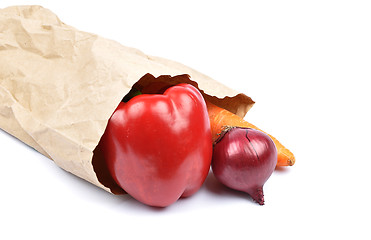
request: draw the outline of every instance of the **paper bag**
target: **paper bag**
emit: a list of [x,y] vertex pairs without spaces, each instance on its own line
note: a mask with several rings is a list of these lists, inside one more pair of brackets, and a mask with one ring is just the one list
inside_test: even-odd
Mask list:
[[197,87],[208,100],[243,117],[254,103],[250,98],[231,89],[195,70],[173,61],[146,55],[137,49],[126,47],[114,41],[89,33],[78,30],[61,22],[57,16],[50,11],[40,6],[15,6],[0,10],[0,128],[19,139],[54,161],[60,167],[110,192],[120,192],[107,174],[99,153],[96,149],[110,117],[122,99],[139,79],[143,85],[155,80],[159,77],[171,82],[188,82]]

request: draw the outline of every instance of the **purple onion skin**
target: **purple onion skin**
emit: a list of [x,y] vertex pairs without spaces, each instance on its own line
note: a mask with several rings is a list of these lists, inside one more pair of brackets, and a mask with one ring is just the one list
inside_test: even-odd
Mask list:
[[247,128],[241,128],[235,127],[224,133],[217,141],[213,149],[212,170],[216,178],[223,184],[232,189],[248,193],[252,198],[255,201],[261,205],[264,205],[264,201],[263,186],[274,171],[277,161],[277,151],[274,143],[268,135],[258,130]]

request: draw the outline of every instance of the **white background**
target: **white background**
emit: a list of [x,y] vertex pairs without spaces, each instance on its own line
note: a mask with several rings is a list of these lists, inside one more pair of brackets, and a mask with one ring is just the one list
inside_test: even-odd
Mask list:
[[370,153],[371,119],[370,115],[371,45],[371,1],[312,0],[308,1],[184,1],[180,3],[173,1],[30,1],[0,0],[0,8],[18,4],[39,4],[54,11],[63,22],[85,31],[92,32],[117,41],[124,45],[138,48],[148,54],[172,59],[192,67],[231,87],[252,97],[256,104],[245,118],[276,137],[296,154],[297,162],[294,166],[275,171],[264,187],[266,205],[260,206],[252,202],[247,195],[224,188],[210,175],[199,192],[164,209],[152,208],[139,203],[128,196],[114,196],[60,169],[51,161],[11,136],[0,130],[1,171],[0,176],[0,239],[191,239],[308,239],[370,239],[370,179]]

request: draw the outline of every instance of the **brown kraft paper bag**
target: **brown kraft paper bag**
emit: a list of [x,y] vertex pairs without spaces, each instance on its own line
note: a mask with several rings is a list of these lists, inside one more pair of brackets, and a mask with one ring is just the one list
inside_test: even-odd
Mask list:
[[14,6],[0,10],[0,128],[54,161],[59,167],[110,192],[118,193],[122,191],[114,183],[105,169],[102,158],[96,148],[104,131],[110,117],[122,99],[136,83],[143,86],[159,79],[173,84],[183,82],[189,83],[197,87],[205,98],[217,105],[243,117],[254,103],[248,96],[237,92],[193,69],[176,62],[157,57],[149,56],[136,49],[127,47],[91,33],[80,31],[61,22],[57,16],[47,9],[40,6]]

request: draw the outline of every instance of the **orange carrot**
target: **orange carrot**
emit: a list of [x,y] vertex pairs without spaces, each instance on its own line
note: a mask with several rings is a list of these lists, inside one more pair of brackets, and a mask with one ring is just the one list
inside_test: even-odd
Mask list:
[[[219,107],[207,101],[208,112],[210,120],[213,142],[219,137],[223,130],[227,127],[239,127],[252,128],[258,130],[263,131],[252,124],[246,121],[240,117],[225,109]],[[271,134],[265,133],[269,135],[275,144],[277,149],[278,157],[277,162],[277,166],[292,166],[295,162],[295,158],[292,152],[283,146],[277,139],[270,135]]]

